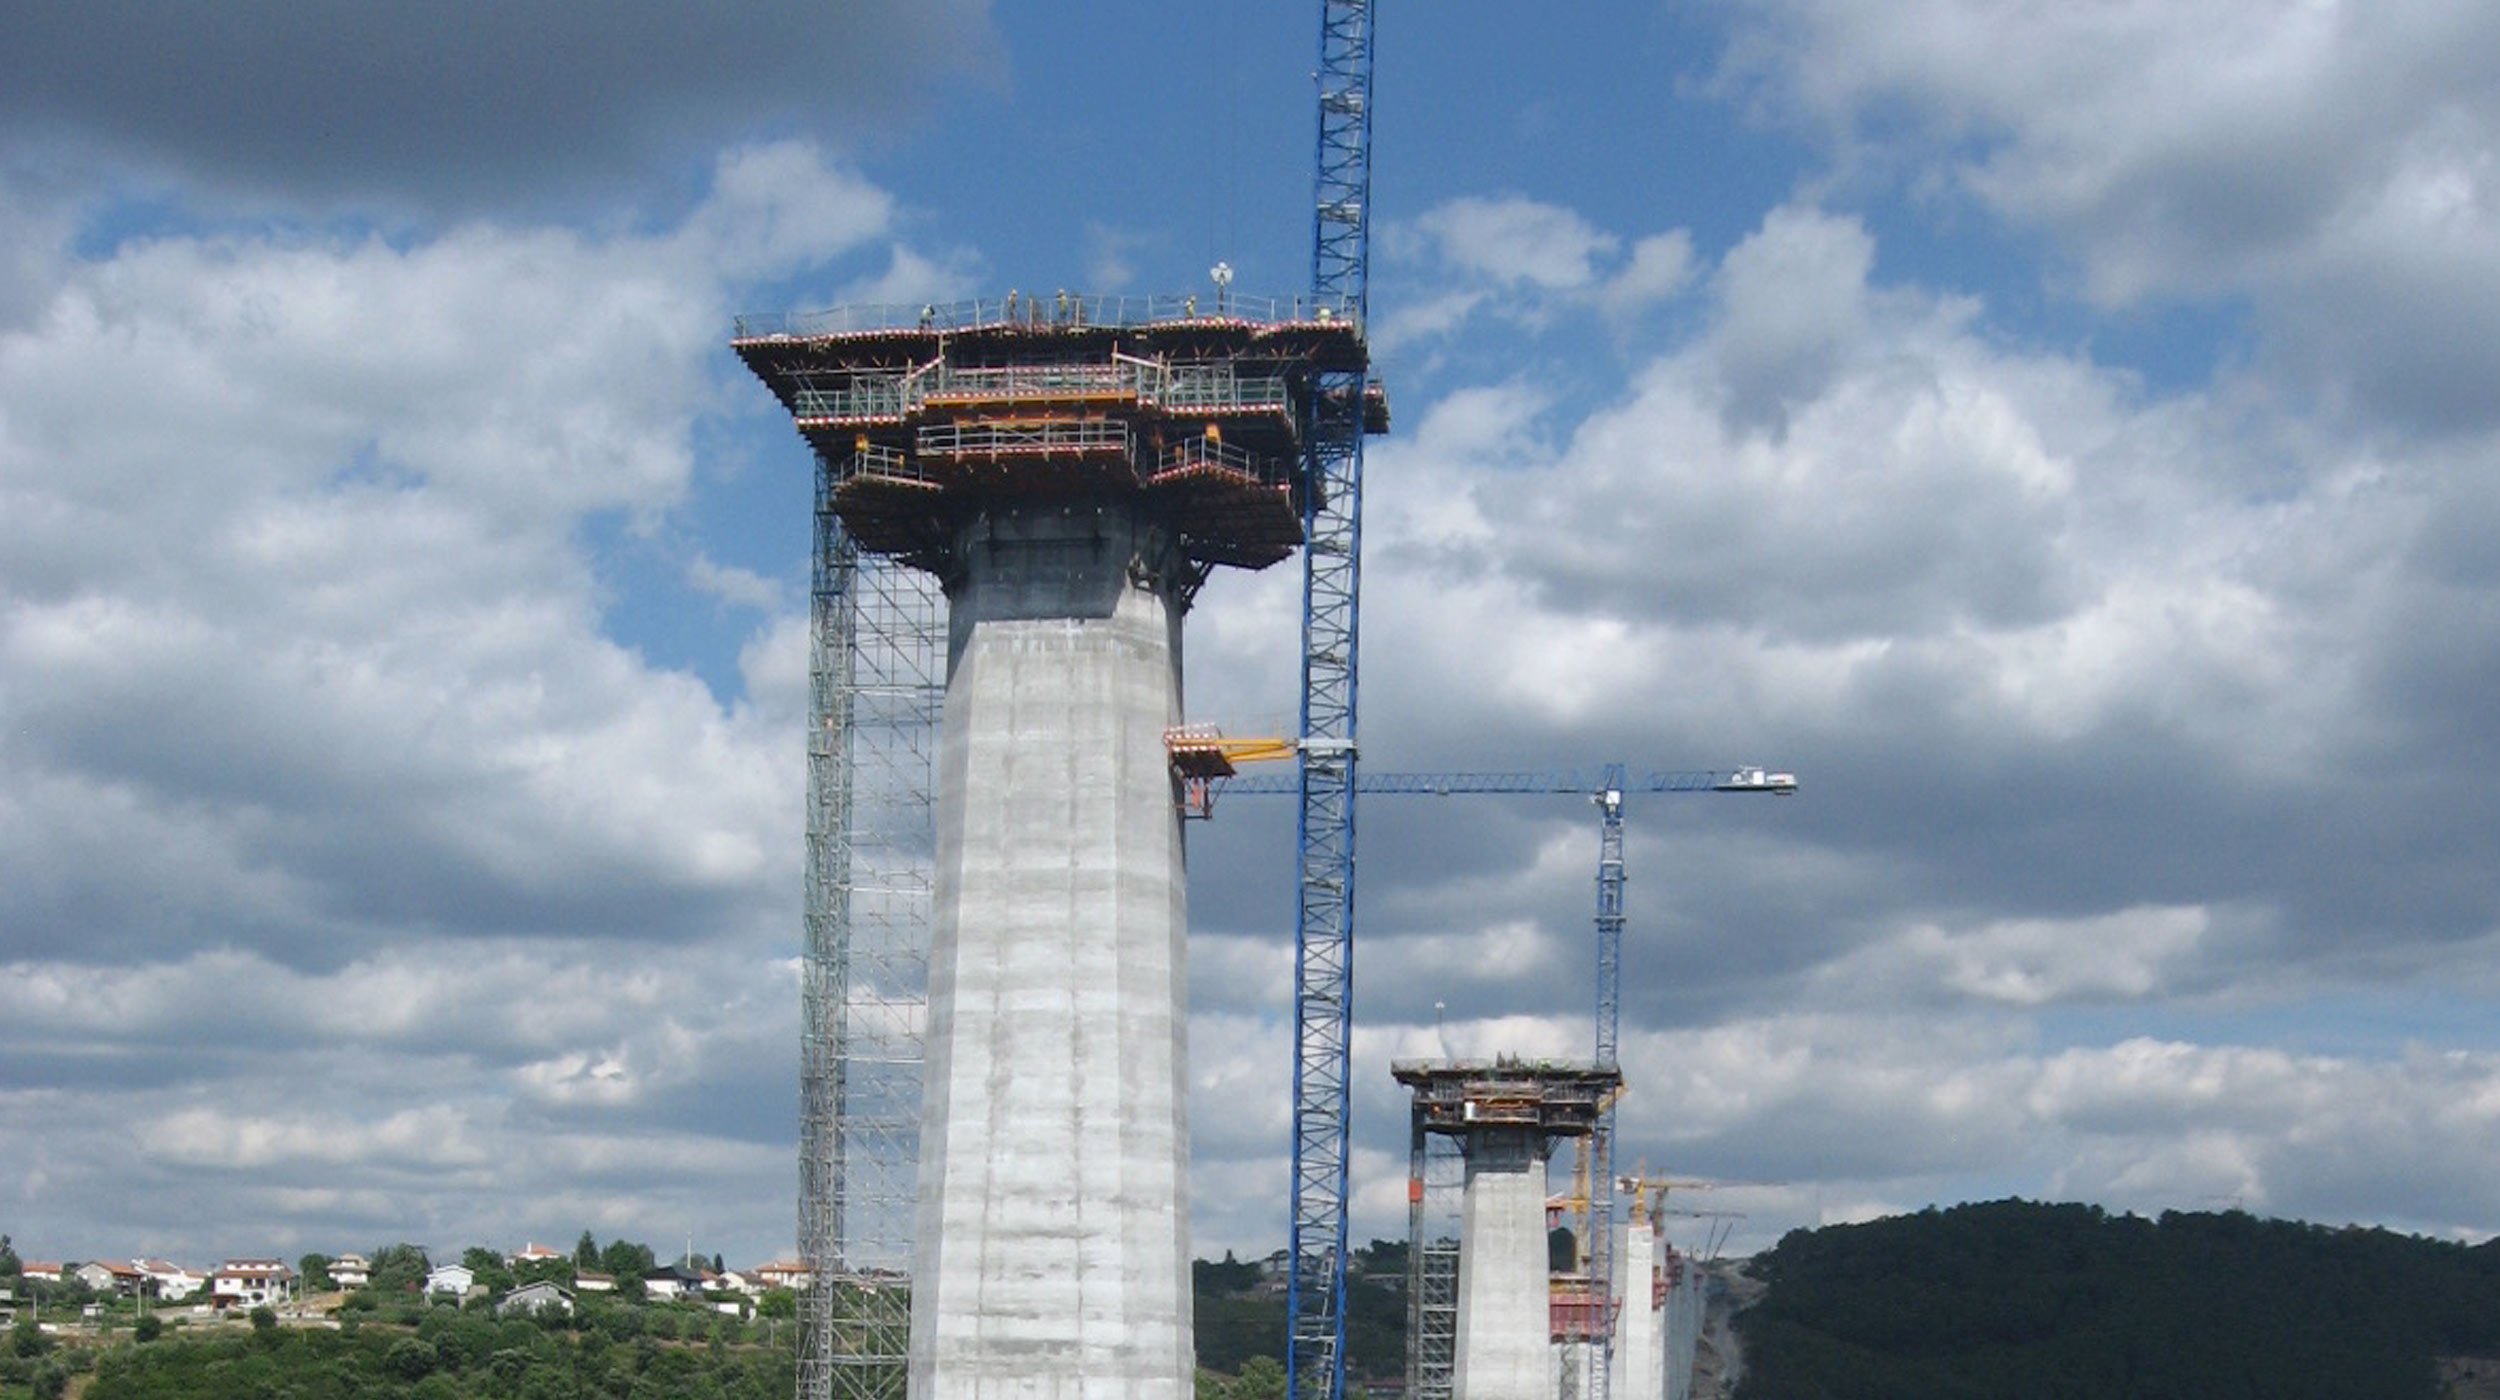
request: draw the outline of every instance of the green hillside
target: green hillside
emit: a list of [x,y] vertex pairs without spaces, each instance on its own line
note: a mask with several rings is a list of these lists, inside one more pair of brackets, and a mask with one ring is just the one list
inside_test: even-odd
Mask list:
[[2500,1355],[2500,1242],[2470,1247],[2371,1229],[2333,1228],[2258,1219],[2243,1213],[2112,1216],[2095,1207],[2002,1201],[1791,1234],[1750,1268],[1768,1292],[1737,1319],[1746,1361],[1736,1400],[2326,1400],[2430,1400],[2441,1393],[2435,1358]]

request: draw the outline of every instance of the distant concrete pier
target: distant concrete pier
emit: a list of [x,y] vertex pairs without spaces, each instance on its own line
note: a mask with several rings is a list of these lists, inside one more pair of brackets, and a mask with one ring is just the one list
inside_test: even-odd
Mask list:
[[1616,1255],[1619,1276],[1611,1293],[1619,1308],[1613,1357],[1615,1370],[1609,1384],[1609,1400],[1664,1400],[1664,1370],[1665,1354],[1661,1292],[1656,1275],[1657,1231],[1642,1199],[1636,1194]]
[[1465,1169],[1455,1363],[1455,1393],[1463,1400],[1549,1400],[1553,1393],[1547,1281],[1549,1262],[1545,1225],[1546,1163],[1552,1146],[1539,1131],[1527,1128],[1491,1128],[1464,1134]]
[[1465,1154],[1453,1386],[1455,1400],[1553,1400],[1557,1390],[1546,1228],[1546,1164],[1556,1140],[1590,1133],[1606,1099],[1622,1082],[1618,1070],[1558,1062],[1503,1060],[1488,1062],[1401,1061],[1392,1065],[1394,1077],[1411,1088],[1417,1130],[1456,1137]]

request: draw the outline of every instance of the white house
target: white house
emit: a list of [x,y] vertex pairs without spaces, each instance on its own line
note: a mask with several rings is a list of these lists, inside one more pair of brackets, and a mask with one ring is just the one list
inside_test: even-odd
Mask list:
[[474,1284],[474,1272],[463,1264],[452,1263],[436,1266],[426,1276],[424,1290],[428,1295],[445,1294],[455,1298],[463,1297]]
[[495,1304],[496,1315],[506,1317],[524,1314],[570,1316],[574,1306],[572,1295],[553,1283],[544,1280],[524,1285],[511,1291]]
[[613,1275],[594,1271],[576,1271],[576,1287],[583,1292],[615,1292],[616,1282]]
[[559,1261],[567,1257],[563,1252],[528,1241],[522,1250],[506,1256],[506,1264],[515,1267]]
[[696,1272],[681,1265],[668,1265],[643,1274],[643,1283],[647,1297],[657,1300],[673,1299],[698,1294],[701,1288],[701,1278]]
[[133,1266],[141,1272],[152,1286],[156,1297],[164,1301],[174,1302],[184,1300],[207,1285],[208,1277],[166,1260],[141,1258],[133,1261]]
[[272,1259],[230,1259],[209,1276],[211,1300],[219,1308],[238,1306],[251,1307],[282,1301],[292,1296],[296,1275],[283,1261]]
[[788,1260],[777,1260],[758,1267],[751,1274],[766,1288],[806,1289],[812,1281],[812,1273],[803,1262]]
[[365,1287],[369,1281],[371,1263],[363,1256],[355,1254],[343,1254],[333,1259],[327,1269],[333,1282],[341,1289]]

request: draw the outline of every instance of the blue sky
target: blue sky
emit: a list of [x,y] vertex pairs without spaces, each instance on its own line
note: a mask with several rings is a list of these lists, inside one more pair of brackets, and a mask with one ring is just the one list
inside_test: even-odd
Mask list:
[[[1795,802],[1635,798],[1624,1002],[1624,1158],[1720,1181],[1742,1251],[1800,1225],[2003,1194],[2373,1223],[2479,1240],[2500,1222],[2500,858],[2491,695],[2500,676],[2500,340],[2500,16],[2471,0],[2012,7],[1965,1],[1728,0],[1689,5],[1385,6],[1379,22],[1372,328],[1398,423],[1369,456],[1362,734],[1384,768],[1784,765],[1806,780]],[[734,313],[1039,290],[1187,291],[1223,258],[1249,293],[1306,283],[1315,14],[1204,5],[758,4],[731,17],[627,0],[592,25],[558,5],[379,4],[342,18],[254,0],[213,19],[0,12],[0,1143],[0,1225],[36,1255],[175,1257],[623,1235],[758,1259],[787,1250],[793,1219],[806,454],[725,346]],[[1378,801],[1362,813],[1354,1229],[1403,1228],[1404,1117],[1387,1059],[1456,1048],[1574,1054],[1587,1047],[1594,817],[1571,798]],[[1272,1249],[1283,1238],[1290,992],[1289,805],[1241,797],[1192,834],[1195,1231],[1202,1252]],[[1298,575],[1291,567],[1212,582],[1189,621],[1193,713],[1249,727],[1293,711]]]

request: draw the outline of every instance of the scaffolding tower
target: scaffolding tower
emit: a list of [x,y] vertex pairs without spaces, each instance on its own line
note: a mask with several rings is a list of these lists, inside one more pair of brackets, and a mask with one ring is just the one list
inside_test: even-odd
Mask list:
[[1454,1400],[1458,1287],[1465,1158],[1457,1138],[1429,1131],[1420,1101],[1411,1110],[1409,1206],[1407,1395],[1413,1400]]
[[801,1149],[798,1239],[810,1286],[802,1294],[798,1378],[799,1400],[900,1400],[905,1386],[930,922],[933,762],[943,679],[944,605],[934,579],[886,557],[863,554],[832,508],[838,467],[820,454],[816,466],[802,1006]]

